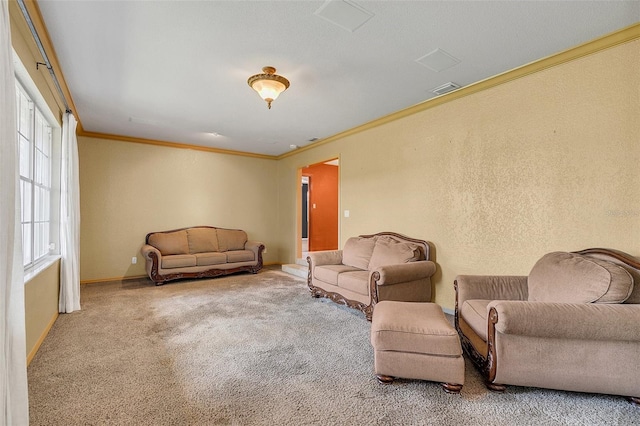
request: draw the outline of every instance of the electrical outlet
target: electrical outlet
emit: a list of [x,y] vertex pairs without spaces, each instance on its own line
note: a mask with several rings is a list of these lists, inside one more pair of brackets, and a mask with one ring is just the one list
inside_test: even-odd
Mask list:
[[131,263],[133,264],[137,264],[137,258],[135,255],[133,258],[132,256]]

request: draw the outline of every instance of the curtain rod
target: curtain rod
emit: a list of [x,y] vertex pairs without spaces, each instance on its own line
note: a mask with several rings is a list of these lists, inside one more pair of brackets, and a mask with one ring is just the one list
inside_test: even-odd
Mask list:
[[49,60],[40,38],[36,30],[32,20],[26,8],[24,0],[16,0],[28,25],[38,48],[43,58],[44,63],[37,62],[36,65],[37,69],[40,64],[45,65],[49,72],[52,78],[58,92],[64,104],[66,113],[72,113],[66,98],[63,92]]

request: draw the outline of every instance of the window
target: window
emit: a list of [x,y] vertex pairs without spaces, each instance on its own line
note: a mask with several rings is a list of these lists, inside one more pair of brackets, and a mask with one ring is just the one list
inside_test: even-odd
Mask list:
[[23,264],[25,268],[32,267],[39,261],[45,258],[56,245],[52,241],[52,230],[58,226],[52,227],[52,164],[54,164],[52,156],[52,127],[44,117],[41,111],[20,83],[16,81],[17,127],[17,138],[19,145],[20,188],[21,198],[21,219],[23,254]]

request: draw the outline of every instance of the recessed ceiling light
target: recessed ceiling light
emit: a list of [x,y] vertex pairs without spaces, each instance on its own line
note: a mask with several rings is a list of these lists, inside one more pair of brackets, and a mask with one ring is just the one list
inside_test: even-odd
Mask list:
[[298,145],[292,144],[291,145],[290,143],[289,148],[293,150],[293,149],[297,149],[299,148]]

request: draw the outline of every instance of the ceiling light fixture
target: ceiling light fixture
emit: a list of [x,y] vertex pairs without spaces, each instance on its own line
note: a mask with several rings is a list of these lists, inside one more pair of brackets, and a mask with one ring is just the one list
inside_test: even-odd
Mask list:
[[274,67],[266,66],[262,68],[263,72],[262,74],[258,74],[251,76],[248,80],[248,85],[256,91],[260,95],[262,99],[266,101],[269,109],[271,108],[271,103],[283,92],[291,85],[287,79],[279,75],[275,74],[276,70]]

